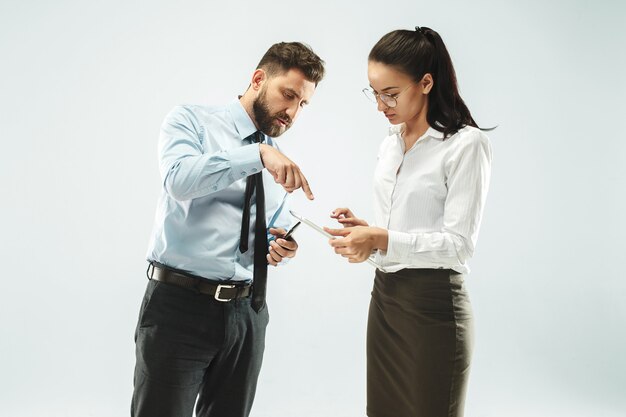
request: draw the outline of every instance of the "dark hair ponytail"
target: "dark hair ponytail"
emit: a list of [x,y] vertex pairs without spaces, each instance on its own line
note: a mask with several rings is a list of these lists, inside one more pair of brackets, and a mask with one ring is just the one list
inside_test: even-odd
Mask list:
[[478,127],[466,105],[459,94],[455,71],[450,56],[440,35],[435,31],[426,27],[416,27],[416,31],[402,30],[397,30],[384,35],[371,50],[368,60],[377,62],[394,67],[412,77],[416,83],[420,81],[427,72],[432,75],[434,83],[429,95],[429,105],[427,115],[427,120],[430,126],[443,133],[445,137],[451,136],[466,125]]

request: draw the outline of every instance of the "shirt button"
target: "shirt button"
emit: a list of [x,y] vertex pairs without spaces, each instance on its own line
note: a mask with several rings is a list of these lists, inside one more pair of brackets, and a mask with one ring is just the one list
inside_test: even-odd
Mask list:
[[255,173],[257,172],[257,169],[256,168],[252,168],[252,172]]
[[218,187],[215,185],[213,186],[213,190],[217,190]]
[[242,176],[246,176],[247,175],[246,171],[242,171],[241,174]]

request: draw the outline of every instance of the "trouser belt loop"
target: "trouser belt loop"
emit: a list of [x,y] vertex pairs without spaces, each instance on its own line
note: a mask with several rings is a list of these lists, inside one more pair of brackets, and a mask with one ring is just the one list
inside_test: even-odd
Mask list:
[[148,280],[152,280],[154,273],[154,264],[151,262],[149,262],[148,269],[147,267],[146,273]]

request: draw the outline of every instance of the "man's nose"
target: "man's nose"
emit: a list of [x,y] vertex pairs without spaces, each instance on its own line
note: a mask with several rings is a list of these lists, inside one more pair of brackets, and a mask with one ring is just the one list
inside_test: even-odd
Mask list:
[[299,103],[295,103],[297,104],[288,107],[285,111],[286,114],[290,117],[290,121],[293,122],[297,116],[301,107],[300,107]]

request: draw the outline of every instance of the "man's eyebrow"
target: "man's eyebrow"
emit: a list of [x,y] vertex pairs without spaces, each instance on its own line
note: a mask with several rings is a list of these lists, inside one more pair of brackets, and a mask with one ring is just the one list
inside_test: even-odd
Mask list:
[[296,96],[299,99],[301,99],[301,97],[296,91],[291,88],[287,87],[285,87],[285,90]]
[[[285,90],[291,93],[297,97],[297,98],[301,100],[301,96],[296,91],[291,88],[287,87],[285,87]],[[308,104],[309,104],[308,100],[302,100],[303,103]]]

